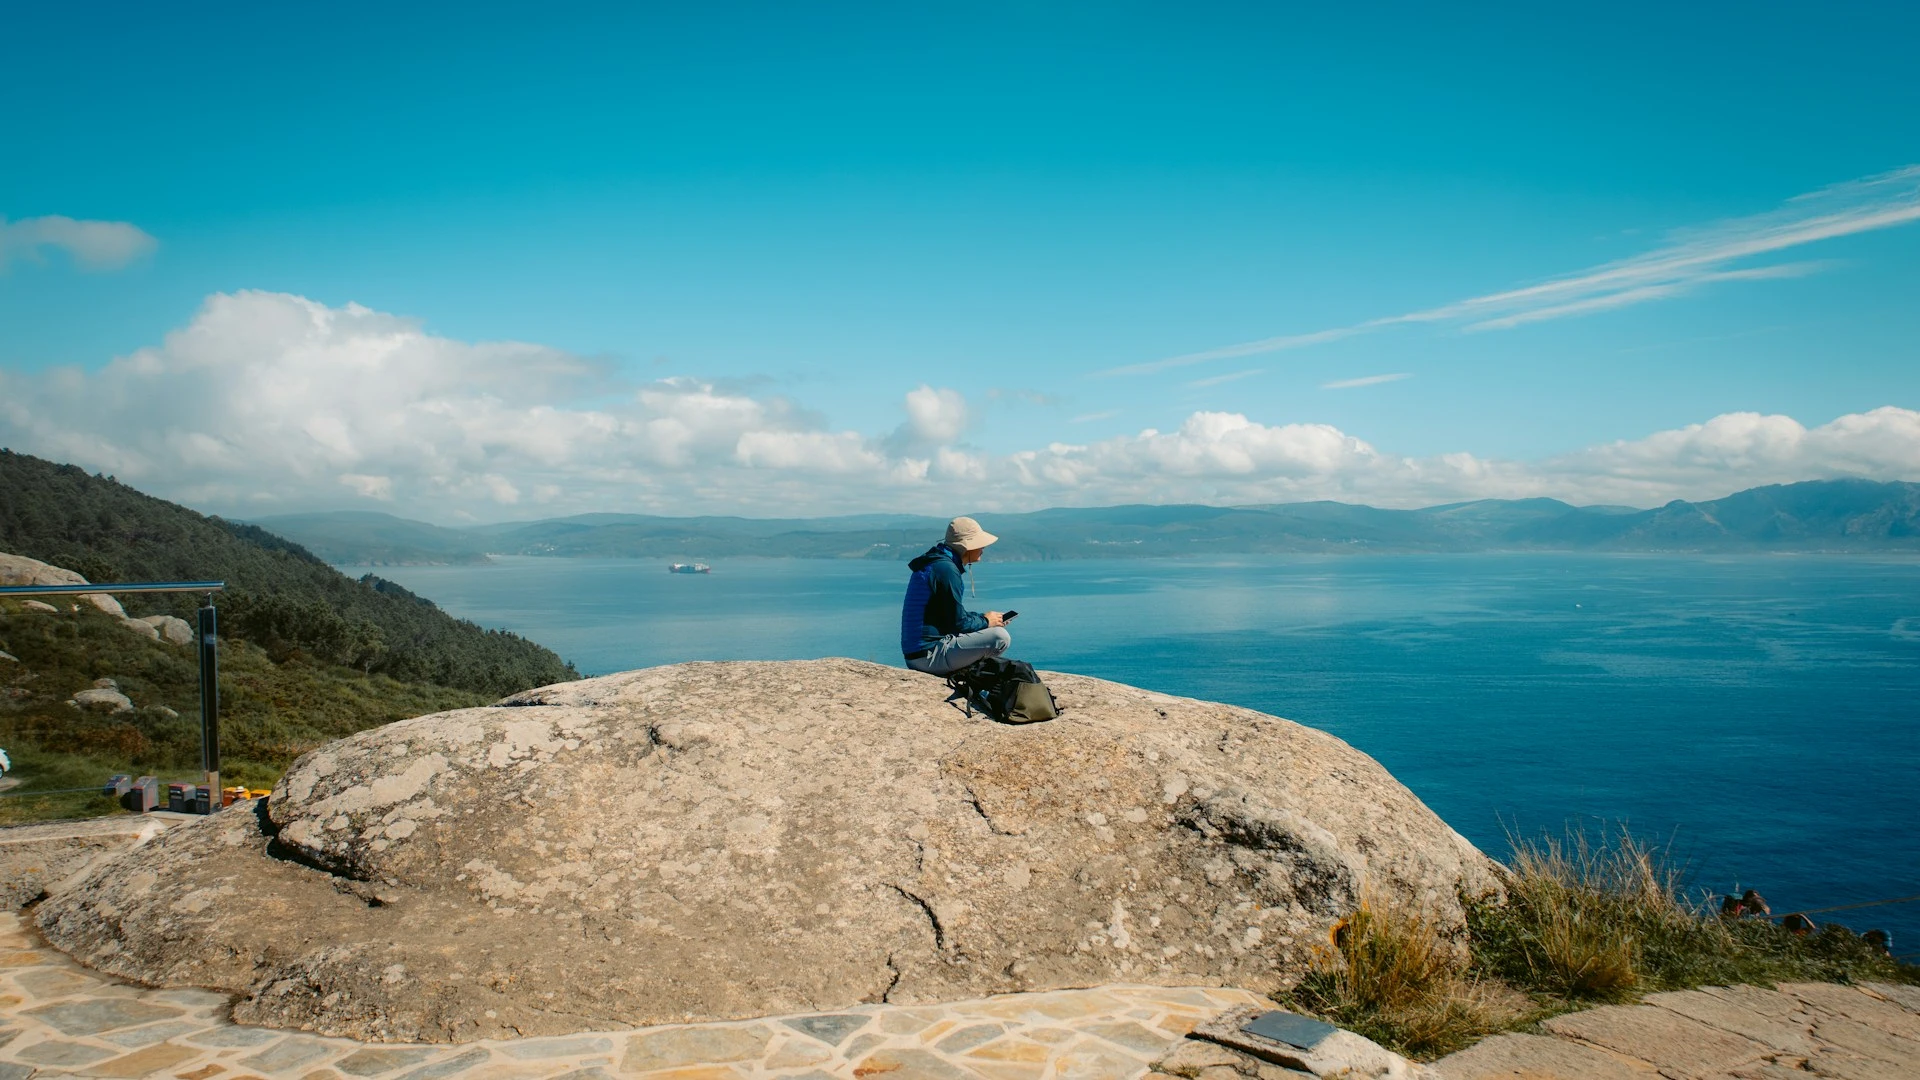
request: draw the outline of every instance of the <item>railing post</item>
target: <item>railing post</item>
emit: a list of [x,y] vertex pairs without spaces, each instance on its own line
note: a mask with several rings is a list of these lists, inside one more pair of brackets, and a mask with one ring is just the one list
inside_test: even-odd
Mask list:
[[198,610],[198,629],[200,680],[200,703],[203,750],[203,763],[209,795],[207,805],[208,813],[218,812],[222,803],[220,780],[220,758],[218,737],[217,644],[216,610],[209,594],[205,605]]

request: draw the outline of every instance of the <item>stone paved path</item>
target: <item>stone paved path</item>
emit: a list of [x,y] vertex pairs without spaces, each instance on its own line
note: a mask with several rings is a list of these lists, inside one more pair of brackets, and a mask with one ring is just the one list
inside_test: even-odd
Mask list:
[[445,1080],[630,1077],[652,1080],[829,1080],[1130,1080],[1143,1074],[1197,1023],[1228,1007],[1264,1001],[1252,992],[1231,989],[1128,986],[1003,996],[936,1006],[861,1006],[836,1013],[454,1045],[373,1044],[234,1025],[223,995],[193,990],[151,990],[97,975],[43,945],[18,915],[0,915],[0,1080],[68,1076],[194,1080]]
[[1650,995],[1639,1004],[1603,1007],[1557,1017],[1542,1025],[1547,1033],[1498,1035],[1435,1063],[1444,1080],[1519,1078],[1532,1080],[1674,1080],[1811,1080],[1814,1076],[1846,1080],[1920,1080],[1920,987],[1797,983],[1770,990],[1747,986],[1721,987]]

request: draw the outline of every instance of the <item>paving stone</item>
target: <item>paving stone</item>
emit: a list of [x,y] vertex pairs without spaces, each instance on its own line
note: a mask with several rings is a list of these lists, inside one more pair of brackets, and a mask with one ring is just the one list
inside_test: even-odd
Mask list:
[[854,1076],[860,1078],[884,1075],[884,1080],[973,1080],[965,1070],[926,1050],[910,1048],[883,1048],[863,1058],[853,1069]]
[[36,1070],[30,1066],[6,1062],[0,1062],[0,1080],[29,1080]]
[[340,1061],[334,1063],[334,1068],[347,1075],[362,1077],[371,1077],[414,1066],[439,1053],[439,1049],[422,1047],[368,1047],[356,1051]]
[[783,1019],[783,1024],[832,1046],[837,1046],[849,1036],[871,1022],[872,1017],[855,1014],[825,1014]]
[[85,1067],[81,1071],[90,1076],[117,1078],[139,1078],[171,1068],[201,1055],[203,1051],[190,1047],[164,1043],[138,1050],[114,1059]]
[[81,1043],[52,1040],[47,1040],[12,1051],[13,1056],[20,1061],[40,1065],[71,1066],[85,1065],[115,1056],[113,1051]]
[[1440,1059],[1432,1067],[1445,1080],[1656,1080],[1661,1077],[1652,1065],[1590,1046],[1548,1036],[1527,1034],[1504,1034],[1492,1036],[1471,1047]]
[[175,1074],[178,1080],[208,1080],[212,1077],[226,1071],[224,1066],[217,1064],[210,1063],[199,1068],[189,1071]]
[[344,1080],[339,1074],[330,1069],[323,1068],[309,1072],[300,1077],[300,1080]]
[[180,1008],[122,999],[88,1000],[58,1003],[27,1010],[24,1015],[37,1019],[67,1035],[84,1036],[178,1017],[182,1014]]
[[522,1060],[567,1058],[598,1054],[610,1054],[614,1050],[611,1038],[601,1036],[583,1035],[577,1036],[533,1039],[508,1043],[499,1047],[500,1051],[511,1057]]
[[1062,1044],[1070,1042],[1076,1037],[1076,1033],[1069,1029],[1049,1026],[1027,1027],[1021,1033],[1027,1037],[1043,1043],[1054,1044]]
[[611,1075],[598,1066],[590,1068],[572,1071],[561,1075],[555,1080],[612,1080]]
[[1047,1080],[1050,1066],[1045,1063],[984,1061],[969,1059],[965,1067],[967,1071],[977,1074],[981,1080]]
[[12,1028],[0,1028],[0,1048],[6,1045],[19,1035],[19,1030]]
[[968,1051],[966,1055],[969,1061],[989,1061],[993,1062],[1045,1064],[1051,1057],[1053,1052],[1048,1046],[1025,1039],[1014,1037],[995,1041]]
[[97,988],[101,985],[97,980],[86,978],[60,968],[40,968],[17,973],[14,978],[14,984],[31,997],[40,1000],[49,1000]]
[[876,1033],[868,1033],[856,1036],[842,1052],[849,1061],[859,1058],[888,1041],[887,1037]]
[[1803,1055],[1812,1053],[1818,1048],[1807,1032],[1807,1025],[1795,1024],[1787,1020],[1772,1020],[1731,1001],[1699,991],[1682,991],[1649,995],[1643,1003],[1666,1009],[1713,1027],[1747,1037],[1780,1051]]
[[1807,1006],[1797,998],[1776,990],[1746,985],[1737,986],[1701,987],[1698,992],[1721,999],[1774,1021],[1790,1022],[1807,1014]]
[[491,1058],[491,1052],[484,1047],[477,1047],[460,1054],[422,1066],[402,1075],[398,1080],[442,1080],[483,1064]]
[[642,1074],[644,1080],[742,1080],[743,1074],[740,1070],[726,1065],[700,1065],[663,1070]]
[[162,1023],[110,1032],[96,1036],[101,1040],[129,1049],[146,1046],[200,1030],[206,1026],[201,1021],[169,1021]]
[[1920,1073],[1911,1063],[1894,1064],[1838,1050],[1824,1050],[1807,1058],[1807,1069],[1812,1074],[1837,1080],[1914,1080]]
[[1155,1056],[1166,1050],[1170,1040],[1136,1023],[1121,1022],[1117,1023],[1098,1023],[1088,1025],[1082,1030],[1141,1054]]
[[810,1039],[794,1038],[788,1040],[762,1063],[764,1068],[771,1070],[799,1068],[821,1064],[834,1058],[833,1051],[826,1046]]
[[1644,1060],[1657,1067],[1693,1075],[1723,1074],[1740,1065],[1769,1056],[1766,1045],[1650,1005],[1603,1007],[1556,1017],[1541,1026],[1552,1034],[1574,1038]]
[[[317,1063],[335,1053],[335,1047],[316,1039],[299,1036],[289,1036],[254,1054],[238,1059],[240,1065],[263,1072],[281,1072]],[[204,1043],[206,1040],[197,1037],[192,1041]]]
[[941,1038],[935,1048],[942,1053],[957,1054],[997,1038],[1005,1031],[1001,1024],[991,1023],[972,1025],[963,1027]]
[[165,989],[146,992],[141,995],[143,1000],[179,1005],[188,1008],[201,1008],[225,1006],[230,1003],[230,996],[210,991],[194,989]]
[[1144,1062],[1111,1049],[1089,1045],[1077,1046],[1057,1056],[1053,1063],[1055,1076],[1062,1080],[1129,1080],[1144,1071]]
[[53,958],[47,954],[34,950],[18,950],[4,953],[0,953],[0,967],[26,967],[46,965],[51,963]]
[[924,1010],[898,1010],[881,1013],[876,1029],[889,1034],[912,1034],[920,1031],[931,1025],[938,1017],[937,1013]]
[[1879,983],[1866,983],[1866,988],[1916,1013],[1920,1013],[1920,986]]
[[1818,1020],[1813,1030],[1815,1037],[1836,1047],[1862,1055],[1890,1062],[1920,1064],[1920,1042],[1893,1035],[1875,1026],[1848,1019],[1835,1018]]
[[234,1025],[212,1027],[183,1040],[192,1044],[212,1048],[244,1048],[260,1046],[282,1037],[286,1033],[274,1030]]
[[646,1072],[683,1066],[712,1064],[754,1059],[763,1056],[770,1039],[770,1031],[752,1029],[691,1027],[639,1033],[629,1038],[620,1068],[623,1073]]
[[1903,1038],[1920,1040],[1920,1013],[1911,1012],[1897,1004],[1874,997],[1860,988],[1833,984],[1782,984],[1780,989],[1829,1013],[1877,1027],[1886,1032]]

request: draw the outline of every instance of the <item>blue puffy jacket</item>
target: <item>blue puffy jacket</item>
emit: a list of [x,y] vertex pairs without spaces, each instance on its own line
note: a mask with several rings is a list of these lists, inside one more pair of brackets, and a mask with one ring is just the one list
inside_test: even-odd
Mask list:
[[962,603],[962,575],[966,572],[954,550],[942,542],[908,563],[911,573],[902,609],[901,644],[903,656],[932,647],[946,636],[985,629],[988,625],[984,615],[966,610]]

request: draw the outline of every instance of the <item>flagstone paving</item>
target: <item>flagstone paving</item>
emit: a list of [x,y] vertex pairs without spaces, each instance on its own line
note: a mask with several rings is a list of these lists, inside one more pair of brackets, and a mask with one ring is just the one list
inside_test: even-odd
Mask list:
[[1638,1004],[1607,1006],[1553,1018],[1542,1025],[1543,1034],[1500,1034],[1434,1064],[1443,1080],[1489,1080],[1524,1077],[1528,1080],[1659,1080],[1663,1077],[1708,1080],[1783,1080],[1828,1077],[1837,1080],[1920,1080],[1920,987],[1871,984],[1860,986],[1790,982],[1772,990],[1744,985],[1652,994]]
[[199,990],[146,990],[84,969],[40,941],[19,915],[0,915],[0,1080],[73,1076],[112,1078],[167,1077],[177,1080],[538,1080],[542,1078],[664,1080],[1128,1080],[1142,1076],[1198,1023],[1226,1008],[1265,1000],[1241,989],[1128,986],[1010,995],[932,1006],[859,1006],[832,1013],[450,1045],[373,1044],[232,1024],[226,996]]

